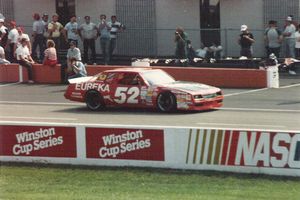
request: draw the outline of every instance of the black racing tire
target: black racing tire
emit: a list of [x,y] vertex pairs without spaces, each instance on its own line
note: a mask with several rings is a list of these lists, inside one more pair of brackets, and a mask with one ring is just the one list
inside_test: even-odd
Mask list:
[[177,108],[177,103],[175,95],[170,92],[162,92],[164,93],[160,93],[157,98],[157,108],[162,112],[172,112],[176,110]]
[[85,101],[88,108],[93,111],[102,110],[105,106],[104,101],[102,96],[98,91],[94,90],[91,90],[87,91],[85,98]]

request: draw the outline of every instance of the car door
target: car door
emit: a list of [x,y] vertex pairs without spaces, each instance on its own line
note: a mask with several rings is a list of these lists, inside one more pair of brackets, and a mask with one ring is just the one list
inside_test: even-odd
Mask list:
[[120,73],[117,81],[115,87],[112,87],[113,91],[111,92],[113,93],[112,97],[115,104],[120,106],[133,107],[139,107],[142,105],[141,102],[141,98],[140,93],[141,95],[141,89],[143,86],[143,81],[138,73],[134,72],[123,72],[121,73]]

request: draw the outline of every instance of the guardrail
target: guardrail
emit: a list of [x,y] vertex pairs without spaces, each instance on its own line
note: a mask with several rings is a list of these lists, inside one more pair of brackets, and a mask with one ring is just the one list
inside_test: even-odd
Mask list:
[[104,166],[126,166],[183,169],[225,171],[231,172],[295,176],[300,177],[300,131],[278,131],[238,129],[173,127],[142,126],[108,125],[48,123],[10,122],[0,122],[0,162],[21,162]]

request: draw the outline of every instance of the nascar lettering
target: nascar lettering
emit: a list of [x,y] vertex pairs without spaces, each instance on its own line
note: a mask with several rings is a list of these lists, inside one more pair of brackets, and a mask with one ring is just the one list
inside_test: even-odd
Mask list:
[[237,131],[200,129],[198,130],[190,129],[187,146],[186,164],[195,164],[235,166],[265,167],[272,168],[293,168],[300,169],[300,134],[294,133],[285,133],[250,131]]
[[114,159],[125,159],[148,160],[164,160],[164,147],[163,130],[149,130],[119,129],[97,128],[86,128],[87,151],[87,158]]

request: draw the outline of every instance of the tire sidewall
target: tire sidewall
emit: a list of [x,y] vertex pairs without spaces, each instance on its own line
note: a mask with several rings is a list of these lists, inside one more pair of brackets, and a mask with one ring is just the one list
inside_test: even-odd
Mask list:
[[[94,90],[91,90],[87,91],[85,98],[85,100],[86,104],[89,109],[94,111],[99,110],[103,108],[104,108],[104,104],[102,96],[98,91]],[[92,98],[91,95],[97,95],[97,97],[99,100],[99,102],[97,106],[91,106],[89,100],[90,102],[89,98]]]
[[[158,110],[160,110],[162,112],[171,112],[176,110],[177,106],[176,98],[174,94],[170,92],[163,92],[159,94],[157,100],[157,106]],[[162,96],[166,96],[171,100],[171,104],[166,108],[164,108],[161,104],[160,106],[160,102],[159,99],[162,98],[166,98]]]

